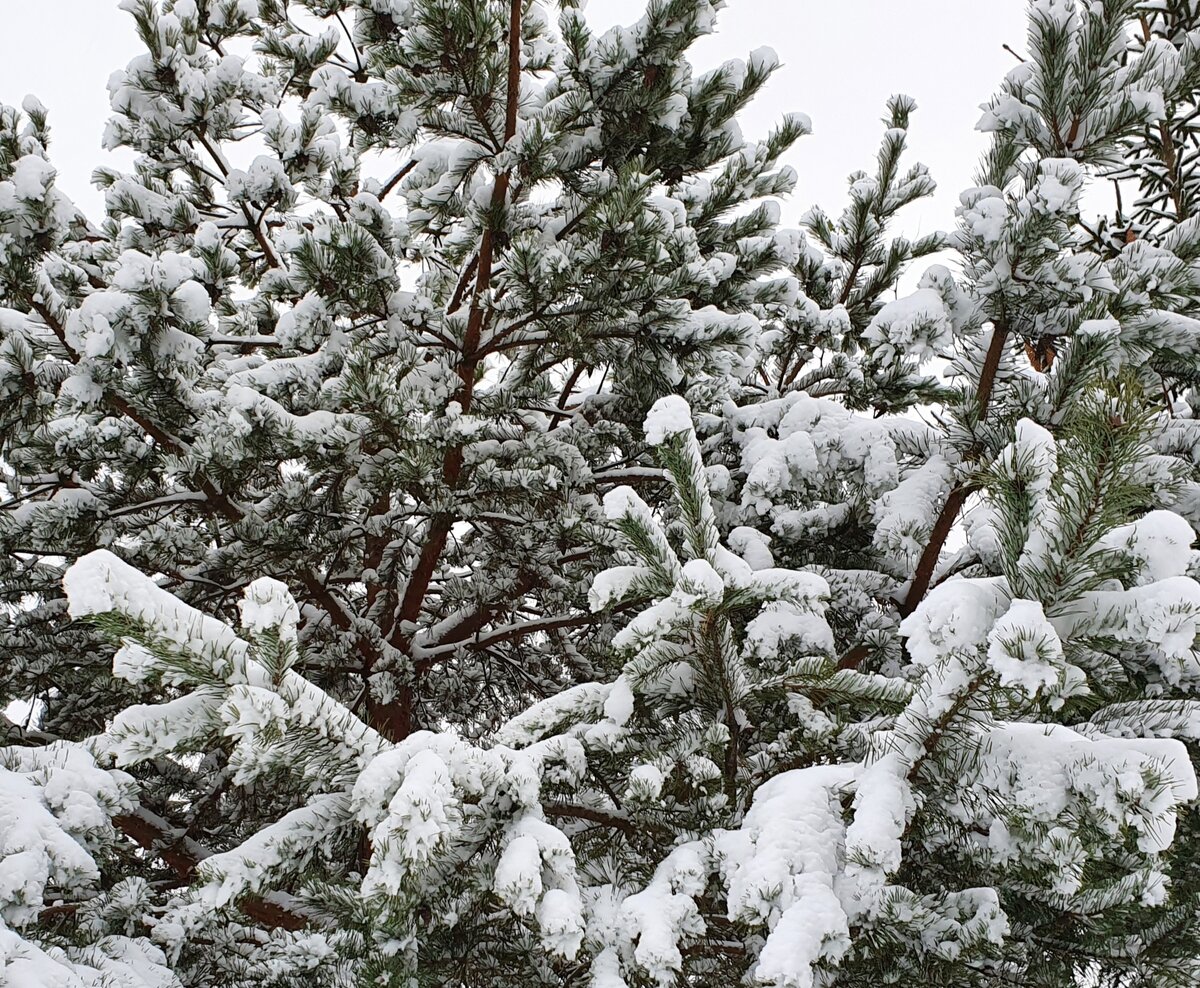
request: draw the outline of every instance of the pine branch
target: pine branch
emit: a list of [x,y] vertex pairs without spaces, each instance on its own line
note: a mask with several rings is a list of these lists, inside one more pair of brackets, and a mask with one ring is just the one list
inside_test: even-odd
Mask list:
[[914,611],[928,591],[943,547],[970,492],[969,485],[959,483],[951,489],[931,530],[930,536],[911,578],[908,590],[903,599],[897,602],[901,614],[905,617]]
[[[1184,222],[1187,217],[1182,196],[1182,179],[1179,173],[1178,160],[1175,144],[1168,119],[1164,117],[1158,121],[1160,155],[1165,171],[1165,183],[1175,210],[1174,223]],[[1143,13],[1138,16],[1143,35],[1143,42],[1148,45],[1152,39],[1152,32],[1149,18]]]
[[[114,817],[112,822],[124,833],[145,850],[162,860],[186,882],[192,882],[199,864],[213,853],[189,838],[180,830],[146,809],[139,807],[135,812]],[[270,899],[256,896],[245,896],[238,901],[238,909],[250,919],[267,927],[298,931],[308,925],[307,918]]]
[[382,187],[378,197],[381,201],[386,198],[401,181],[416,167],[417,161],[414,159],[408,162],[399,169],[386,181]]
[[[189,883],[194,879],[197,866],[214,853],[188,836],[183,828],[174,827],[161,817],[141,805],[128,812],[112,817],[112,822],[119,830],[145,850],[161,860],[176,873],[183,882]],[[296,930],[308,925],[306,917],[279,904],[263,898],[248,896],[239,901],[238,908],[249,918],[268,927]],[[22,728],[0,713],[0,724],[7,740],[15,740],[25,745],[42,746],[60,741],[56,735],[34,729]]]
[[548,802],[543,804],[543,809],[548,816],[588,821],[620,831],[630,836],[634,836],[639,832],[640,824],[636,825],[628,818],[598,809],[568,803]]
[[[255,221],[246,203],[241,203],[240,208],[247,225],[258,243],[269,266],[278,269],[283,267],[282,262],[261,228],[260,222]],[[209,154],[224,178],[228,180],[229,172],[229,167],[220,151],[211,144],[202,130],[198,128],[195,132],[197,139]]]

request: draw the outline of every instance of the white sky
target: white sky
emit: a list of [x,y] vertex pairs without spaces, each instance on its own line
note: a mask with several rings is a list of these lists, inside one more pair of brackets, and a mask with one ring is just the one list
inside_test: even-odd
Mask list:
[[[765,134],[783,112],[799,110],[812,116],[815,134],[802,140],[787,159],[801,175],[797,191],[783,212],[790,225],[814,202],[836,216],[844,204],[844,178],[851,170],[871,168],[887,96],[902,91],[918,100],[910,137],[911,159],[926,162],[940,186],[933,202],[911,208],[903,227],[910,234],[951,226],[958,192],[969,184],[984,140],[972,130],[982,103],[1016,61],[1001,45],[1024,49],[1025,0],[732,0],[720,17],[717,33],[700,41],[692,62],[701,71],[765,45],[773,46],[783,63],[764,94],[740,119],[747,139]],[[51,156],[60,173],[59,186],[92,216],[98,215],[102,199],[89,185],[90,171],[99,164],[125,166],[130,159],[101,151],[99,141],[107,115],[107,77],[141,50],[129,16],[117,10],[116,0],[0,0],[0,102],[17,104],[30,92],[49,107],[52,136]],[[637,20],[645,0],[591,0],[586,13],[596,27]]]

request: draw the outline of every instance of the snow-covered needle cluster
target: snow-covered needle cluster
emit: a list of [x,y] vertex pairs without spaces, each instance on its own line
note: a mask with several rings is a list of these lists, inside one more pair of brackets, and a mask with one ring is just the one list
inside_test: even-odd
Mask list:
[[927,169],[904,160],[913,101],[891,98],[876,161],[850,177],[845,209],[781,228],[778,207],[797,179],[781,158],[811,127],[800,113],[751,141],[736,121],[777,67],[768,48],[708,71],[692,68],[688,49],[716,27],[722,0],[651,0],[638,23],[595,33],[579,0],[123,0],[145,50],[111,80],[106,146],[135,151],[133,171],[97,170],[106,215],[85,218],[57,185],[45,107],[0,108],[0,697],[0,984],[9,988],[626,988],[958,986],[962,988],[1189,988],[1200,982],[1200,831],[1195,764],[1200,733],[1200,72],[1200,5],[1193,0],[1033,0],[1019,60],[981,116],[990,146],[948,232],[909,239],[896,232],[904,207],[934,191]]

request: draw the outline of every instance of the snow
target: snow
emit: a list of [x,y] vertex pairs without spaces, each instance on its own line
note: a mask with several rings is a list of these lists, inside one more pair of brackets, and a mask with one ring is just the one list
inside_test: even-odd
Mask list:
[[752,570],[758,570],[774,568],[774,560],[770,548],[770,537],[756,529],[745,526],[739,526],[732,529],[727,537],[730,547],[742,557]]
[[27,116],[34,117],[45,117],[48,111],[46,107],[39,98],[32,94],[28,94],[23,97],[21,104],[21,109]]
[[604,702],[603,710],[606,717],[618,726],[623,726],[628,722],[634,711],[634,696],[628,680],[622,675],[617,678]]
[[746,624],[744,639],[744,653],[749,656],[765,659],[773,659],[784,644],[790,645],[803,655],[827,654],[833,651],[834,643],[833,632],[823,617],[803,612],[787,603],[766,607]]
[[619,955],[613,947],[609,946],[600,951],[593,960],[590,973],[590,988],[628,988],[628,984],[622,976]]
[[196,893],[200,902],[210,909],[219,908],[247,893],[263,891],[268,881],[284,872],[303,874],[305,866],[319,847],[348,821],[347,801],[341,793],[320,795],[260,830],[234,849],[207,857],[197,867],[199,886]]
[[290,711],[287,701],[273,689],[234,683],[225,695],[218,714],[224,726],[223,733],[239,744],[230,759],[230,764],[235,770],[235,777],[240,784],[247,784],[252,781],[258,768],[255,758],[246,759],[245,754],[255,738],[286,734]]
[[566,889],[557,888],[548,890],[542,895],[536,910],[536,917],[540,931],[541,942],[551,953],[568,960],[573,960],[582,946],[585,924],[579,898]]
[[748,67],[759,72],[772,72],[780,65],[779,57],[775,49],[769,46],[761,46],[750,53],[747,60]]
[[128,706],[113,718],[102,744],[103,750],[112,756],[117,765],[134,765],[160,757],[167,757],[178,751],[187,750],[213,736],[219,728],[220,695],[213,690],[198,690],[159,704]]
[[929,667],[947,654],[974,650],[985,642],[996,621],[1007,608],[1008,602],[1004,586],[997,579],[951,579],[931,590],[915,611],[901,622],[900,633],[906,637],[909,652],[915,662]]
[[[257,762],[255,751],[259,731],[267,724],[278,725],[281,719],[320,737],[337,737],[339,758],[361,765],[387,746],[379,734],[362,723],[341,704],[292,670],[277,670],[275,675],[251,656],[249,647],[229,626],[186,605],[108,551],[99,549],[80,558],[63,574],[69,613],[78,617],[116,612],[131,621],[153,628],[155,646],[168,654],[167,662],[156,656],[154,664],[166,682],[196,684],[188,668],[198,662],[209,666],[201,681],[209,686],[214,680],[228,687],[244,687],[223,705],[227,734],[241,738],[246,743],[235,751],[235,763],[245,763],[249,771]],[[145,679],[148,662],[144,653],[117,663]],[[177,708],[162,705],[152,708],[155,716],[164,717]],[[171,730],[190,731],[196,727],[172,721]],[[156,730],[169,730],[166,720]]]
[[692,426],[691,410],[687,402],[679,395],[667,395],[655,402],[645,420],[644,427],[647,443],[653,446],[660,445],[676,434],[683,433],[690,433]]
[[636,513],[650,515],[649,508],[631,487],[621,486],[608,492],[604,498],[605,517],[612,520]]
[[[364,893],[380,890],[392,894],[399,894],[409,876],[428,864],[460,824],[461,814],[448,767],[433,749],[415,752],[404,768],[403,779],[388,803],[386,814],[371,832],[373,852],[370,866],[362,886]],[[355,800],[361,801],[362,797],[356,785]]]
[[295,642],[297,637],[297,627],[299,619],[299,610],[286,585],[277,580],[263,577],[254,581],[246,588],[243,599],[239,604],[242,628],[254,637],[268,631],[277,632],[281,640]]
[[981,194],[984,190],[975,190],[971,193],[964,193],[958,215],[960,221],[967,230],[986,244],[994,244],[1001,240],[1008,217],[1008,206],[997,188],[994,194]]
[[1036,24],[1041,23],[1061,30],[1070,27],[1077,17],[1075,5],[1069,0],[1032,0],[1030,7],[1031,20]]
[[212,658],[215,668],[225,675],[237,676],[245,646],[223,622],[198,612],[184,604],[107,550],[97,550],[81,558],[65,572],[63,583],[69,602],[68,612],[74,617],[117,612],[152,627],[164,641],[196,655]]
[[1103,339],[1119,336],[1120,332],[1120,322],[1115,319],[1108,318],[1106,319],[1092,319],[1082,321],[1076,332],[1076,336],[1099,338]]
[[767,925],[769,931],[759,956],[754,977],[771,985],[806,988],[816,985],[814,967],[821,963],[835,964],[850,948],[849,918],[836,884],[846,831],[838,801],[842,792],[852,787],[857,769],[852,765],[828,765],[781,773],[760,786],[739,829],[717,834],[716,845],[721,872],[728,889],[727,900],[730,920]]
[[905,775],[906,767],[896,753],[888,753],[863,769],[856,778],[852,820],[845,833],[846,874],[853,877],[868,872],[876,884],[882,885],[883,879],[897,871],[901,865],[902,847],[901,841],[917,805]]
[[649,539],[654,558],[644,560],[643,564],[656,571],[656,578],[667,577],[673,581],[678,578],[681,567],[675,554],[649,506],[632,488],[621,486],[604,495],[603,506],[605,517],[611,521],[624,521],[636,526],[643,536]]
[[66,340],[80,355],[91,358],[105,356],[113,351],[117,343],[117,334],[113,324],[121,322],[129,312],[131,301],[124,293],[109,291],[90,295],[69,317],[66,329]]
[[1132,647],[1149,649],[1151,661],[1165,680],[1173,684],[1200,682],[1200,657],[1193,646],[1200,629],[1200,584],[1187,576],[1174,576],[1143,586],[1137,586],[1124,590],[1101,590],[1085,593],[1054,622],[1062,639],[1084,632],[1110,634],[1118,641]]
[[1143,584],[1185,575],[1193,558],[1192,543],[1196,537],[1191,525],[1175,512],[1160,509],[1150,511],[1131,524],[1113,530],[1101,541],[1099,549],[1123,548],[1139,562],[1137,582]]
[[794,882],[796,899],[783,913],[762,948],[754,974],[758,982],[782,988],[814,988],[818,983],[813,967],[819,962],[835,965],[851,948],[849,921],[841,903],[832,889],[822,881],[810,876],[799,876]]
[[992,98],[991,102],[983,106],[984,112],[975,125],[976,130],[986,133],[1001,131],[1019,131],[1024,128],[1036,128],[1041,122],[1035,111],[1010,94],[1001,94]]
[[241,201],[266,202],[277,196],[290,196],[294,194],[292,185],[282,162],[274,156],[258,155],[246,170],[236,169],[231,170],[226,180],[226,186],[231,200],[237,202]]
[[665,781],[662,771],[656,765],[643,763],[636,766],[631,770],[628,777],[629,783],[626,794],[626,798],[638,798],[648,800],[655,800],[659,798]]
[[1063,646],[1056,631],[1047,620],[1041,604],[1035,601],[1016,599],[1011,602],[1008,609],[995,623],[988,635],[988,662],[999,678],[1001,685],[1021,688],[1032,698],[1041,688],[1055,685],[1060,680],[1060,670],[1063,659]]
[[324,301],[314,293],[310,292],[303,297],[290,309],[281,314],[276,322],[275,335],[286,347],[309,348],[315,346],[328,332],[329,317]]
[[928,543],[930,534],[939,513],[940,506],[953,484],[955,468],[942,457],[935,455],[907,475],[893,488],[882,495],[873,506],[876,524],[872,542],[879,548],[896,554],[903,560],[907,569],[913,567]]
[[[574,855],[567,839],[560,831],[534,816],[526,815],[515,820],[509,827],[506,842],[495,870],[494,889],[498,897],[518,916],[536,915],[543,944],[552,952],[569,959],[574,957],[581,946],[584,930],[583,910],[574,876]],[[544,888],[546,879],[557,887]]]
[[730,410],[735,440],[740,448],[741,467],[746,475],[742,488],[741,502],[761,514],[774,514],[776,531],[784,535],[802,514],[791,508],[797,491],[823,491],[825,484],[843,476],[863,485],[874,496],[895,485],[898,471],[895,442],[889,428],[869,417],[852,413],[838,402],[793,392],[786,397]]
[[[1149,853],[1165,850],[1173,838],[1177,808],[1197,797],[1196,776],[1183,744],[1173,739],[1139,740],[1091,740],[1065,727],[1008,723],[994,728],[988,737],[992,753],[984,768],[984,781],[997,783],[1013,803],[1036,820],[1053,821],[1073,806],[1085,806],[1095,825],[1114,831],[1120,822],[1127,822],[1138,834],[1139,848]],[[1145,772],[1165,772],[1169,784],[1163,789],[1151,785]],[[1010,785],[1001,784],[996,775],[1012,771],[1014,766],[1020,768]],[[1058,853],[1048,843],[1043,853]]]
[[230,408],[237,411],[253,423],[278,423],[282,432],[292,434],[301,440],[323,445],[338,446],[350,441],[357,431],[355,416],[341,415],[325,410],[317,410],[302,414],[292,413],[276,400],[248,386],[232,383],[226,386],[226,394]]
[[11,181],[16,197],[27,202],[39,202],[44,199],[56,173],[54,167],[39,155],[27,154],[17,160],[12,167]]
[[62,741],[39,748],[10,748],[0,750],[4,762],[0,766],[0,926],[19,928],[35,922],[52,888],[78,894],[93,888],[101,876],[92,855],[112,832],[110,817],[130,806],[131,780],[125,774],[99,769],[89,752],[82,746]]
[[13,988],[181,988],[181,983],[168,967],[167,957],[159,947],[143,937],[106,936],[90,947],[65,950],[58,947],[42,946],[26,940],[0,922],[0,984]]
[[693,559],[684,564],[680,583],[677,587],[674,595],[681,604],[688,607],[716,607],[724,599],[725,585],[723,578],[706,559]]
[[154,256],[135,250],[129,250],[122,253],[112,283],[119,292],[133,293],[149,290],[160,290],[170,293],[183,286],[198,272],[196,261],[189,256],[167,251]]
[[124,642],[115,654],[113,661],[113,675],[130,683],[140,683],[146,681],[156,670],[157,658],[145,648],[133,642]]
[[953,325],[942,296],[932,288],[920,289],[908,296],[888,302],[872,319],[863,337],[877,345],[877,358],[887,365],[901,355],[919,361],[933,356],[947,348],[953,337]]
[[682,122],[689,108],[687,97],[680,93],[675,93],[668,97],[658,109],[655,122],[660,126],[670,130],[677,130]]
[[527,916],[533,913],[543,892],[541,852],[536,839],[528,833],[515,836],[503,850],[495,871],[494,888],[498,897],[518,915]]
[[598,612],[628,598],[633,588],[639,585],[649,583],[653,578],[653,573],[647,566],[617,566],[608,568],[594,577],[589,593],[589,606],[593,612]]
[[1047,429],[1026,417],[1017,422],[1015,439],[1012,447],[1014,456],[1023,469],[1023,473],[1027,476],[1026,484],[1034,494],[1043,494],[1049,489],[1052,478],[1057,469],[1057,456],[1055,439]]
[[801,888],[794,879],[805,874],[832,886],[833,876],[839,872],[838,854],[845,829],[837,799],[840,792],[854,781],[855,769],[852,765],[828,765],[781,773],[757,787],[751,807],[738,829],[718,834],[716,845],[726,889],[730,920],[773,925],[796,901]]
[[1032,199],[1035,209],[1050,215],[1059,215],[1074,210],[1085,182],[1084,173],[1081,164],[1072,158],[1048,159],[1041,160],[1039,175],[1032,191]]
[[[531,705],[497,730],[494,737],[497,744],[517,748],[537,742],[569,719],[587,721],[603,712],[615,684],[589,682],[571,687]],[[620,704],[623,708],[629,701],[620,700]]]
[[189,280],[178,286],[172,293],[172,307],[182,322],[195,324],[207,323],[211,312],[211,301],[206,288],[198,282]]
[[701,935],[706,928],[693,897],[703,891],[707,868],[706,855],[701,845],[693,842],[677,846],[658,866],[650,883],[643,890],[623,899],[620,909],[625,935],[636,944],[633,952],[636,963],[663,988],[670,986],[681,969],[683,956],[679,946],[682,938]]

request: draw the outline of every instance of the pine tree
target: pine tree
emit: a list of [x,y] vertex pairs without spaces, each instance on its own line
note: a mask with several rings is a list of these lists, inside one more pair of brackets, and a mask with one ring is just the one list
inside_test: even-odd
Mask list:
[[[598,494],[627,479],[662,486],[661,472],[642,463],[641,417],[658,395],[749,367],[764,308],[786,299],[790,282],[768,276],[790,260],[795,240],[777,235],[777,197],[795,181],[778,159],[808,126],[797,114],[756,144],[742,138],[735,118],[776,67],[768,49],[706,73],[693,72],[685,54],[714,25],[712,4],[656,0],[638,24],[595,36],[573,3],[552,20],[540,4],[519,2],[309,3],[130,0],[144,52],[114,82],[106,144],[138,153],[133,172],[97,171],[107,202],[103,222],[85,220],[54,185],[46,110],[32,100],[0,114],[0,304],[3,314],[3,461],[9,495],[3,510],[3,698],[31,704],[43,735],[79,741],[102,733],[130,703],[173,702],[178,684],[129,684],[111,675],[111,648],[94,627],[67,619],[61,577],[74,558],[105,545],[203,611],[232,619],[245,587],[264,574],[288,584],[302,616],[291,662],[393,742],[426,725],[482,736],[534,698],[604,673],[615,618],[586,608],[589,581],[612,549]],[[189,880],[201,854],[237,845],[307,798],[307,786],[242,779],[219,738],[193,758],[139,765],[140,803],[117,824],[147,848],[182,832],[203,837],[197,848],[154,865],[124,852],[108,875],[137,874],[154,881]]]
[[[1199,438],[1188,370],[1200,363],[1198,229],[1183,213],[1155,218],[1158,139],[1189,116],[1187,6],[1035,1],[1026,52],[979,122],[993,139],[952,231],[909,242],[892,228],[902,207],[933,190],[925,168],[902,165],[913,101],[893,97],[874,171],[854,173],[839,219],[813,208],[800,231],[780,230],[774,202],[794,181],[778,158],[809,124],[793,115],[760,145],[743,142],[734,118],[775,66],[766,51],[695,77],[684,56],[720,4],[653,0],[640,23],[595,38],[572,2],[553,24],[539,5],[491,0],[297,4],[127,1],[148,50],[114,85],[108,141],[140,152],[134,174],[100,173],[109,216],[93,227],[54,189],[45,110],[4,111],[0,141],[4,435],[5,698],[35,701],[38,720],[5,749],[0,944],[10,981],[130,985],[701,985],[1185,986],[1200,979],[1195,742],[1200,736]],[[1132,239],[1082,216],[1085,189],[1123,171],[1147,176]],[[895,298],[904,267],[944,247],[955,253]]]

